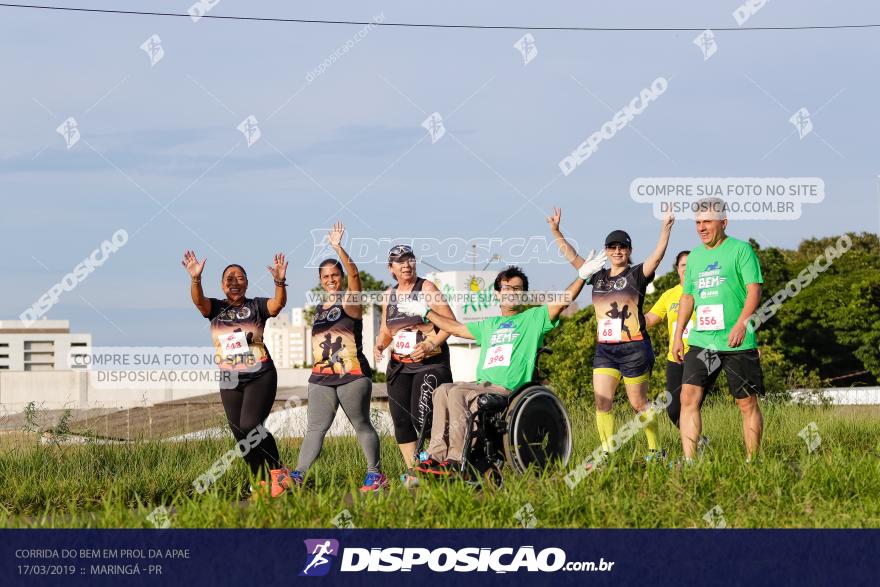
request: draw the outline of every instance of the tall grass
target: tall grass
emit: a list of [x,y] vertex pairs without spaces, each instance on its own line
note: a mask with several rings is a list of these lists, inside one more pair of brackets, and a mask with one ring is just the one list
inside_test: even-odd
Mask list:
[[[721,507],[727,527],[880,527],[880,410],[873,408],[830,408],[765,404],[764,448],[757,463],[745,464],[739,412],[729,401],[719,399],[704,406],[704,427],[712,445],[697,466],[683,468],[664,464],[644,465],[645,441],[641,433],[572,490],[561,480],[566,470],[518,476],[506,469],[504,486],[477,490],[461,482],[424,482],[416,489],[406,489],[395,480],[404,467],[392,438],[382,437],[383,468],[393,483],[389,492],[362,496],[357,490],[364,475],[364,459],[354,438],[327,438],[321,457],[310,472],[306,488],[270,501],[245,502],[249,480],[241,459],[204,494],[196,494],[191,483],[233,445],[231,440],[71,445],[39,444],[36,434],[0,435],[0,527],[152,527],[147,517],[158,504],[169,508],[173,527],[330,527],[341,511],[348,510],[354,527],[487,528],[520,526],[516,513],[530,503],[537,527],[707,527],[704,515],[715,506]],[[585,458],[599,443],[592,416],[584,410],[572,410],[575,451],[569,469]],[[663,417],[660,429],[672,464],[681,456],[677,432]],[[812,454],[798,432],[811,422],[816,422],[822,443]],[[280,439],[283,460],[294,464],[299,440]],[[631,415],[622,409],[616,413],[618,425]]]

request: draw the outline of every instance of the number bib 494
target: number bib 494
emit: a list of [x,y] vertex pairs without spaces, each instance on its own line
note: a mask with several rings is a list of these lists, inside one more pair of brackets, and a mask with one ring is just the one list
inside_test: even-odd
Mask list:
[[696,328],[700,331],[707,331],[722,330],[725,328],[724,315],[724,308],[722,304],[702,305],[698,310]]
[[483,369],[500,366],[510,366],[510,359],[512,352],[512,344],[501,344],[493,346],[487,351],[483,366]]
[[598,342],[605,342],[616,343],[621,341],[622,324],[620,319],[600,319],[598,322]]
[[414,331],[398,330],[393,337],[393,352],[399,355],[410,355],[415,349],[417,337],[417,333]]

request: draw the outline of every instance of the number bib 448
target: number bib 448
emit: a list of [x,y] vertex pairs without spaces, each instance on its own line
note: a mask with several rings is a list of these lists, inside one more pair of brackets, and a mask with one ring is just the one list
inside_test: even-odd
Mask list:
[[414,331],[409,331],[401,330],[396,332],[393,338],[393,352],[399,355],[410,355],[415,349],[417,337],[417,333]]
[[501,344],[493,346],[487,351],[483,366],[483,369],[500,366],[510,366],[510,359],[512,351],[512,344]]
[[223,356],[230,356],[250,353],[246,337],[246,333],[242,331],[238,331],[218,336],[221,346]]
[[722,330],[725,328],[724,315],[724,308],[722,304],[702,305],[698,310],[696,328],[701,331],[707,331]]
[[616,343],[621,341],[622,324],[620,319],[600,319],[598,322],[598,342],[605,342]]

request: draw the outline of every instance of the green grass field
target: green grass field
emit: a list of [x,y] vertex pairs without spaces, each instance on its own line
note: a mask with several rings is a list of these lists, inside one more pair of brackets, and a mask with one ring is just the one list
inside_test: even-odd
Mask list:
[[[826,408],[764,403],[765,424],[764,449],[757,464],[745,465],[739,413],[730,401],[719,400],[704,407],[704,428],[712,444],[700,463],[685,469],[642,463],[646,447],[643,433],[636,436],[601,469],[590,475],[572,491],[562,480],[563,470],[520,476],[507,471],[504,487],[477,491],[461,482],[425,482],[416,490],[405,489],[395,480],[404,467],[392,438],[382,438],[383,466],[393,485],[382,495],[360,495],[356,489],[363,477],[364,460],[354,438],[328,439],[305,489],[275,500],[242,505],[248,483],[245,466],[240,459],[203,495],[194,494],[192,482],[233,445],[231,441],[210,440],[175,443],[143,442],[113,445],[40,445],[35,435],[11,434],[0,436],[0,527],[153,527],[147,517],[158,504],[169,507],[172,527],[332,527],[337,516],[346,509],[355,527],[521,527],[517,514],[528,502],[536,527],[709,527],[704,515],[718,505],[727,527],[880,527],[880,408]],[[570,468],[583,460],[599,443],[592,418],[585,408],[572,410],[575,450]],[[673,462],[681,456],[676,430],[662,417],[662,438]],[[811,454],[798,432],[811,422],[816,422],[822,444]],[[282,458],[294,463],[299,440],[280,440]],[[621,408],[616,413],[618,427],[631,415]]]

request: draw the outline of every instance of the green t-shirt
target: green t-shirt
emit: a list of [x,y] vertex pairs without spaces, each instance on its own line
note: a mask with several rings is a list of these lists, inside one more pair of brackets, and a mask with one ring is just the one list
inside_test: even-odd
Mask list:
[[736,351],[753,349],[757,346],[754,332],[747,328],[742,344],[734,349],[728,346],[728,335],[742,312],[747,294],[746,285],[763,282],[759,260],[749,243],[727,236],[719,246],[711,250],[702,245],[692,251],[688,257],[682,293],[694,296],[694,326],[690,329],[689,340],[690,346],[726,351]]
[[559,324],[559,320],[550,320],[548,306],[534,307],[512,316],[499,316],[468,324],[467,328],[481,347],[480,355],[476,373],[478,382],[489,382],[512,391],[532,379],[537,351],[543,344],[544,335]]

